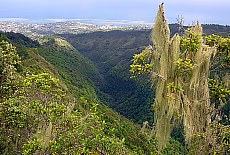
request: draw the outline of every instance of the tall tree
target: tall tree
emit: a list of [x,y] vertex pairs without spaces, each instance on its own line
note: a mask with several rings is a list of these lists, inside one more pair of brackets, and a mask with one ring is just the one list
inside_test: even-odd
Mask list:
[[189,144],[193,135],[199,132],[204,132],[210,121],[210,116],[209,112],[210,108],[209,90],[208,86],[209,66],[211,56],[215,49],[208,46],[203,43],[202,32],[202,28],[199,23],[190,29],[187,30],[182,38],[177,34],[170,38],[170,32],[168,24],[164,14],[164,5],[161,3],[156,17],[151,39],[153,44],[152,48],[149,47],[140,54],[134,56],[134,61],[131,67],[131,72],[139,74],[150,72],[151,80],[156,79],[157,80],[156,89],[156,97],[154,105],[155,113],[155,127],[156,137],[158,141],[158,145],[160,150],[165,146],[169,138],[174,125],[177,122],[183,122],[185,133],[185,139],[188,145]]

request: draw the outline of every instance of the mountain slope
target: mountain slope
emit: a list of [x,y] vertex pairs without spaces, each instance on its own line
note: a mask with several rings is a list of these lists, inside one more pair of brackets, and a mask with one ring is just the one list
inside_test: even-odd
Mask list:
[[[97,98],[94,87],[92,72],[96,74],[93,70],[86,71],[86,69],[93,67],[88,60],[83,57],[74,49],[67,46],[61,46],[55,42],[50,42],[44,46],[36,48],[28,48],[21,44],[17,44],[19,54],[27,55],[22,59],[20,72],[16,67],[17,72],[12,72],[16,79],[11,79],[11,85],[15,83],[14,91],[8,92],[9,97],[3,99],[0,104],[1,116],[1,135],[0,139],[1,149],[1,154],[32,154],[36,153],[45,154],[58,154],[62,153],[81,154],[101,154],[105,153],[114,154],[149,154],[155,151],[155,146],[148,141],[146,135],[140,132],[140,127],[135,125],[127,119],[121,116],[107,107]],[[37,53],[43,53],[48,59],[46,60]],[[61,59],[56,62],[52,54]],[[60,57],[67,59],[64,63]],[[72,66],[70,64],[74,62],[77,62]],[[69,65],[64,67],[63,63]],[[9,48],[7,49],[14,51],[14,49]],[[74,75],[69,75],[72,71]],[[83,66],[85,68],[78,68]]]
[[104,78],[103,84],[98,87],[100,90],[102,92],[109,95],[109,97],[98,94],[100,98],[104,101],[111,107],[126,117],[142,124],[145,121],[153,122],[153,114],[151,106],[154,97],[152,88],[146,82],[130,79],[129,66],[131,63],[133,53],[139,53],[146,46],[150,45],[149,38],[150,31],[146,30],[144,31],[121,31],[101,32],[97,32],[88,34],[74,35],[61,35],[65,38],[77,49],[86,57],[90,59],[95,65],[100,73]]

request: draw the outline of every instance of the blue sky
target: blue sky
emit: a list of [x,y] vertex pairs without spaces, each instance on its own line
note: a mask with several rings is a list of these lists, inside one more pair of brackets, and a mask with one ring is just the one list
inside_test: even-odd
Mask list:
[[230,0],[164,0],[5,0],[1,2],[0,13],[0,18],[25,18],[34,19],[57,18],[67,18],[74,19],[72,18],[85,19],[102,19],[125,20],[135,20],[140,21],[153,22],[157,11],[158,6],[161,2],[165,2],[165,10],[167,18],[170,23],[175,23],[178,15],[183,16],[185,24],[192,24],[193,22],[198,20],[202,23],[214,23],[230,25]]

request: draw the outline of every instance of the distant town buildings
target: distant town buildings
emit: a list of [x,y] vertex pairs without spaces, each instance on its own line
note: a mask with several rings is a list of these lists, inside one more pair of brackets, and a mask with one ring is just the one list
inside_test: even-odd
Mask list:
[[35,39],[39,37],[43,37],[44,35],[51,34],[49,35],[56,34],[74,34],[87,33],[99,31],[103,31],[122,30],[135,30],[148,29],[152,28],[148,25],[128,26],[105,25],[97,25],[84,23],[76,22],[62,22],[43,24],[32,24],[13,22],[0,22],[0,31],[7,32],[12,32],[21,33],[33,39]]

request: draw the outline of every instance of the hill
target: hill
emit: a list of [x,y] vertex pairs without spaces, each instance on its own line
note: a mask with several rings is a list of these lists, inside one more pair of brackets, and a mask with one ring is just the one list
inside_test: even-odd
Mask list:
[[[131,122],[110,109],[98,100],[91,82],[85,76],[90,76],[88,72],[75,73],[74,76],[68,74],[73,70],[65,70],[61,64],[57,64],[61,67],[56,69],[55,64],[50,56],[51,63],[46,60],[37,53],[45,50],[47,54],[50,52],[57,52],[56,58],[58,54],[63,54],[72,57],[71,53],[75,55],[74,60],[80,66],[75,66],[79,72],[79,67],[91,68],[90,62],[83,58],[75,49],[66,46],[62,48],[59,44],[49,42],[45,46],[37,48],[29,48],[20,43],[16,43],[12,40],[13,45],[18,46],[18,54],[27,55],[21,62],[21,70],[13,74],[20,81],[11,80],[11,86],[15,82],[20,82],[16,90],[9,91],[5,92],[12,97],[5,97],[1,99],[1,154],[16,154],[20,153],[27,154],[32,154],[36,152],[45,153],[60,153],[66,151],[76,154],[80,153],[101,152],[99,151],[108,152],[105,148],[111,145],[110,149],[112,152],[117,151],[133,152],[140,151],[144,153],[151,152],[148,146],[149,144],[141,139],[145,137],[139,132],[140,128],[136,126]],[[133,147],[138,148],[136,151],[132,151]],[[1,86],[5,86],[5,82],[1,82]],[[2,49],[4,44],[2,41],[1,45]],[[14,49],[7,48],[13,52]],[[60,60],[59,63],[65,63]],[[56,50],[62,51],[60,53]],[[143,144],[144,149],[141,148]],[[64,55],[59,55],[61,57]]]
[[[147,133],[151,131],[146,128],[144,133],[141,128],[122,116],[112,110],[102,103],[97,96],[96,81],[101,81],[100,76],[94,76],[99,74],[96,68],[92,65],[91,61],[84,57],[66,41],[59,38],[53,38],[42,45],[30,44],[34,42],[28,38],[24,39],[18,34],[14,34],[18,37],[16,40],[7,38],[3,33],[0,40],[7,40],[15,46],[17,50],[10,44],[4,41],[0,43],[1,50],[5,51],[9,51],[10,56],[5,53],[5,58],[11,58],[13,53],[15,60],[9,59],[6,61],[0,60],[7,63],[1,66],[1,74],[6,80],[1,80],[1,100],[0,104],[1,116],[0,142],[1,146],[1,154],[84,154],[149,154],[157,152],[154,137],[149,138]],[[186,151],[178,142],[172,140],[169,149],[173,152],[178,152],[178,150]],[[14,69],[9,74],[4,72],[5,68],[9,65]],[[28,40],[22,44],[17,39]],[[22,56],[21,60],[17,55]],[[179,150],[173,149],[174,146]]]

